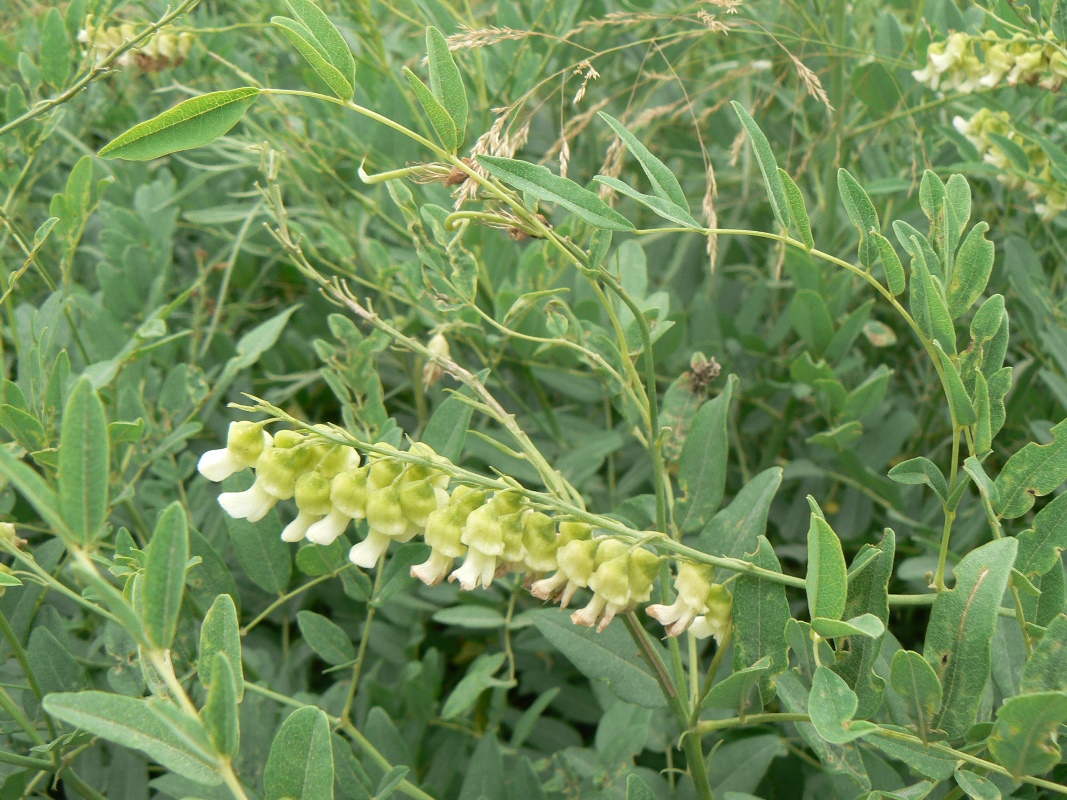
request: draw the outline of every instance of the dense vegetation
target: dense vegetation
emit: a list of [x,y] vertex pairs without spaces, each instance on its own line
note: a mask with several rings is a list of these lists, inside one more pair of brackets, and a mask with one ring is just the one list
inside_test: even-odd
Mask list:
[[1067,719],[1067,592],[1061,554],[1067,539],[1067,323],[1062,308],[1067,210],[1067,2],[998,0],[712,2],[252,0],[8,0],[0,10],[0,758],[0,797],[534,799],[1038,798],[1067,794],[1059,732]]

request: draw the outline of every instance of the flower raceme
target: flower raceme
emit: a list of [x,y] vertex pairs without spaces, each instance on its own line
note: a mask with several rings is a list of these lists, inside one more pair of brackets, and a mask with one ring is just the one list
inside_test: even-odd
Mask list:
[[1067,59],[1059,48],[1050,43],[1037,42],[1019,33],[1010,39],[1002,39],[992,32],[988,31],[979,36],[960,32],[951,33],[947,39],[930,43],[927,52],[927,62],[923,69],[912,72],[913,78],[934,90],[947,91],[956,90],[967,94],[981,88],[993,88],[1000,85],[1037,84],[1046,89],[1059,90],[1067,78]]
[[[405,543],[420,535],[431,550],[426,561],[411,567],[411,575],[431,586],[447,579],[458,582],[463,590],[488,587],[506,573],[523,574],[534,597],[567,607],[579,589],[590,589],[593,597],[570,617],[574,623],[603,630],[615,616],[648,602],[663,558],[637,544],[628,544],[609,535],[594,537],[592,527],[584,522],[554,518],[532,507],[521,493],[511,490],[492,491],[460,484],[449,490],[448,462],[423,443],[412,444],[408,454],[427,463],[414,463],[398,457],[399,451],[380,443],[364,464],[356,448],[332,443],[315,434],[283,429],[271,437],[260,422],[231,423],[225,448],[204,453],[197,468],[207,479],[218,482],[245,468],[253,468],[256,479],[247,491],[221,493],[219,503],[229,515],[254,522],[263,518],[279,501],[294,500],[298,514],[281,532],[283,541],[329,545],[343,534],[352,522],[365,522],[366,536],[349,550],[349,560],[365,570],[377,566],[393,542]],[[687,630],[700,637],[713,635],[720,640],[730,624],[731,596],[725,588],[712,582],[712,569],[683,562],[678,573],[675,604],[649,606],[648,613],[666,626],[669,637]]]

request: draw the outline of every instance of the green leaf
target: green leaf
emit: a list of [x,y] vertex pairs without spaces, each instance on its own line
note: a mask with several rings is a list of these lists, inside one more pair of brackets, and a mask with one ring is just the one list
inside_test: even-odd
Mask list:
[[278,28],[338,98],[345,101],[351,101],[354,95],[354,85],[331,61],[324,47],[304,24],[282,16],[273,16],[270,23]]
[[754,552],[759,545],[759,537],[765,533],[770,506],[782,480],[782,468],[771,467],[753,477],[737,494],[728,506],[718,511],[699,534],[695,544],[696,548],[711,555],[743,559],[746,553]]
[[42,424],[36,417],[21,409],[9,404],[0,405],[0,424],[18,443],[25,451],[32,452],[44,449],[47,445],[47,438]]
[[[886,528],[878,545],[866,544],[859,550],[849,570],[847,599],[843,616],[850,620],[870,616],[886,627],[889,618],[888,585],[893,573],[896,543],[896,535],[892,529]],[[874,670],[881,653],[883,641],[881,636],[852,638],[847,649],[839,648],[834,669],[857,694],[859,702],[856,717],[862,719],[871,717],[881,705],[885,682]]]
[[[791,618],[788,599],[783,585],[758,576],[741,573],[735,582],[733,611],[734,641],[733,666],[735,673],[760,663],[763,658],[770,658],[770,671],[760,680],[760,692],[765,705],[774,697],[772,679],[788,667],[788,648],[785,636],[785,624]],[[780,574],[782,570],[773,548],[767,539],[761,535],[755,552],[745,558],[755,565]]]
[[942,368],[944,375],[949,404],[953,411],[956,423],[963,426],[974,424],[977,419],[976,413],[964,386],[958,367],[946,353],[939,341],[935,339],[932,344]]
[[451,461],[458,462],[462,455],[474,407],[456,396],[450,396],[434,410],[422,433],[421,441],[434,449],[438,454]]
[[[865,743],[872,744],[892,758],[904,762],[913,773],[933,780],[942,781],[947,779],[953,774],[957,762],[951,756],[941,755],[937,751],[927,748],[924,743],[911,740],[903,740],[881,735],[881,730],[902,733],[910,733],[906,729],[891,725],[883,724],[880,729],[866,739]],[[927,792],[930,784],[926,784]],[[926,795],[917,795],[921,798]]]
[[275,594],[282,594],[288,585],[291,575],[292,565],[288,545],[280,539],[281,524],[275,511],[271,511],[261,522],[254,524],[242,519],[235,519],[225,515],[225,523],[233,543],[238,560],[248,577],[263,590]]
[[230,131],[242,117],[260,93],[255,87],[236,89],[211,93],[186,100],[155,118],[137,125],[105,146],[98,155],[103,158],[119,158],[129,160],[151,160],[168,154],[209,144]]
[[932,726],[944,730],[952,738],[962,736],[975,721],[990,671],[992,642],[1001,600],[1006,589],[1017,550],[1017,539],[1003,538],[978,547],[962,559],[955,569],[956,584],[953,589],[939,592],[932,608],[923,654],[937,675],[943,688],[943,702]]
[[995,508],[1004,519],[1012,519],[1022,516],[1033,506],[1036,497],[1047,495],[1067,479],[1067,419],[1052,427],[1051,432],[1053,440],[1045,446],[1030,442],[1010,457],[997,477],[996,486],[1000,496],[1000,504]]
[[[972,318],[969,329],[971,337],[977,344],[984,345],[995,337],[1001,329],[1005,313],[1005,304],[1003,295],[995,294],[986,299]],[[999,363],[996,368],[1000,367]]]
[[[1062,566],[1059,555],[1067,546],[1067,502],[1061,499],[1066,495],[1060,494],[1049,503],[1034,517],[1031,528],[1018,534],[1019,546],[1016,568],[1021,574],[1032,580],[1050,571],[1054,565]],[[1000,496],[994,483],[992,487],[998,501]],[[997,508],[997,503],[993,503],[993,507]]]
[[906,277],[903,265],[895,249],[887,238],[879,232],[871,236],[886,274],[887,285],[892,295],[896,296],[902,294],[906,287]]
[[323,711],[314,707],[306,706],[291,714],[283,723],[272,743],[264,769],[263,777],[266,800],[322,800],[333,797],[334,767],[329,720]]
[[[993,435],[991,404],[987,380],[979,370],[974,372],[974,388],[973,392],[976,421],[974,431],[974,451],[980,454],[991,452]],[[990,489],[994,488],[991,481],[987,480]],[[986,495],[992,497],[991,492]]]
[[915,725],[918,734],[924,742],[929,740],[934,730],[934,720],[941,705],[943,695],[941,683],[933,668],[918,652],[905,650],[900,650],[895,653],[891,663],[890,682],[894,691],[903,701],[908,714]]
[[87,679],[84,669],[64,645],[46,627],[37,627],[32,630],[26,650],[26,660],[42,691],[47,694],[55,692],[72,692],[87,688]]
[[215,652],[211,673],[213,678],[202,712],[202,717],[212,742],[219,753],[230,758],[236,757],[239,749],[240,739],[237,686],[234,670],[229,659],[223,651]]
[[[287,0],[287,5],[294,16],[311,34],[316,44],[326,56],[329,62],[351,86],[355,86],[356,64],[351,50],[341,34],[322,10],[308,0]],[[343,99],[352,99],[350,96]]]
[[295,560],[298,569],[306,575],[317,576],[335,574],[349,565],[347,554],[351,546],[351,542],[343,536],[333,541],[330,545],[305,544],[299,549]]
[[865,190],[847,170],[840,168],[837,175],[839,192],[849,218],[860,234],[859,253],[860,260],[869,270],[873,265],[879,254],[877,243],[872,239],[872,235],[880,232],[880,225],[877,212]]
[[724,387],[717,397],[701,406],[694,419],[680,456],[678,480],[682,495],[675,503],[675,518],[681,530],[686,533],[700,530],[718,509],[724,494],[729,445],[728,422],[731,398],[739,382],[736,376],[730,374]]
[[803,288],[795,294],[791,307],[790,315],[793,328],[816,357],[824,354],[833,337],[833,323],[826,302],[819,293]]
[[681,209],[688,215],[690,211],[688,202],[675,175],[631,133],[616,119],[601,111],[597,113],[624,143],[629,151],[638,161],[649,180],[656,196]]
[[1002,795],[996,785],[989,780],[969,771],[959,769],[955,770],[955,779],[957,784],[967,795],[972,800],[1001,800]]
[[684,227],[699,229],[700,225],[685,209],[659,197],[641,193],[620,180],[607,175],[598,175],[594,177],[594,181],[607,186],[618,192],[639,202],[661,217]]
[[634,230],[634,225],[605,203],[594,193],[565,178],[555,175],[545,167],[514,159],[484,155],[478,155],[478,160],[490,174],[503,182],[540,200],[555,203],[569,210],[584,221],[595,227],[608,230]]
[[898,483],[909,485],[926,484],[936,493],[943,503],[947,502],[948,496],[948,487],[947,482],[939,467],[926,457],[919,456],[900,463],[891,468],[887,474],[889,478]]
[[355,648],[349,636],[337,625],[322,615],[305,610],[297,614],[297,623],[306,642],[324,661],[334,666],[354,661],[356,656]]
[[61,431],[58,474],[59,508],[78,542],[87,545],[98,536],[105,520],[108,504],[109,450],[107,423],[103,405],[87,379],[82,378],[71,392],[64,411]]
[[992,506],[995,507],[999,501],[999,494],[994,483],[985,472],[984,468],[979,460],[973,456],[969,456],[964,462],[964,470],[972,479],[981,494],[988,499]]
[[1061,42],[1067,42],[1067,0],[1055,0],[1049,22],[1051,33]]
[[989,749],[994,759],[1016,776],[1029,775],[1041,775],[1053,769],[1062,760],[1062,753],[1057,741],[1060,725],[1067,721],[1067,692],[1043,692],[1009,697],[1000,708],[989,741]]
[[803,196],[798,186],[788,173],[779,167],[777,171],[785,194],[790,216],[800,235],[801,239],[809,251],[814,248],[814,240],[808,214]]
[[191,780],[211,786],[220,785],[222,781],[208,736],[199,720],[185,716],[169,702],[154,698],[147,700],[98,691],[87,691],[75,693],[53,693],[44,698],[43,707],[52,716],[86,731],[120,745],[140,750],[165,767]]
[[621,622],[613,622],[601,634],[592,629],[573,625],[568,612],[558,609],[544,609],[533,612],[533,619],[538,631],[588,678],[605,682],[616,695],[627,702],[654,708],[665,706],[666,701],[659,688],[658,682],[647,663]]
[[948,309],[953,319],[957,318],[965,314],[984,291],[990,277],[994,261],[994,244],[983,237],[988,228],[987,222],[979,222],[973,227],[961,246],[957,256],[951,280],[947,289],[947,301]]
[[1060,613],[1051,622],[1024,667],[1020,684],[1020,693],[1025,694],[1067,690],[1067,615]]
[[876,638],[883,636],[886,630],[885,624],[876,615],[866,613],[848,620],[837,620],[818,617],[811,620],[811,626],[814,631],[825,638],[839,638],[853,636]]
[[70,72],[72,61],[72,49],[61,13],[57,7],[53,6],[45,14],[41,22],[40,61],[42,78],[57,89],[62,88],[65,84]]
[[144,580],[144,614],[145,628],[150,640],[161,650],[169,649],[175,637],[184,591],[186,568],[189,558],[189,532],[185,511],[179,502],[175,501],[161,515],[149,543]]
[[656,800],[656,796],[652,792],[647,785],[641,778],[634,774],[630,774],[627,778],[626,787],[626,800]]
[[395,791],[406,778],[410,771],[409,767],[403,766],[396,766],[383,776],[378,785],[374,796],[375,800],[385,800],[392,795]]
[[847,595],[847,570],[840,540],[823,516],[813,497],[809,496],[808,500],[812,508],[807,540],[807,550],[808,558],[806,579],[806,588],[810,618],[821,617],[832,620],[840,619],[844,611]]
[[497,609],[479,605],[465,604],[439,610],[434,613],[432,619],[443,625],[454,626],[471,629],[498,629],[507,626],[507,618]]
[[765,183],[773,214],[783,230],[788,227],[787,218],[789,203],[778,172],[778,165],[767,138],[755,121],[743,107],[735,101],[730,102],[747,133]]
[[739,710],[743,713],[752,713],[748,702],[750,693],[767,674],[771,667],[771,659],[765,656],[750,667],[736,671],[724,679],[714,684],[701,703],[701,708],[720,708]]
[[808,711],[812,724],[820,736],[827,741],[836,744],[843,744],[854,740],[863,736],[876,728],[874,724],[853,719],[858,706],[858,698],[841,677],[825,666],[819,666],[815,671],[809,700]]
[[406,66],[402,70],[435,131],[444,148],[450,152],[455,152],[459,144],[458,132],[456,124],[440,101],[422,81]]
[[426,32],[426,44],[429,68],[430,87],[434,95],[441,103],[454,122],[457,130],[457,145],[462,143],[465,136],[468,113],[468,102],[461,75],[444,36],[437,28],[430,26]]
[[1025,174],[1030,172],[1031,166],[1029,158],[1025,148],[1021,144],[1002,134],[989,132],[989,138],[995,146],[1012,164],[1016,169]]
[[461,716],[473,708],[478,699],[485,690],[492,686],[508,686],[507,682],[493,678],[506,661],[506,653],[500,652],[478,656],[470,665],[465,676],[461,679],[445,701],[440,713],[442,719],[454,719]]
[[221,653],[226,656],[232,669],[238,701],[242,700],[244,693],[241,638],[236,607],[232,598],[227,594],[219,594],[205,616],[202,624],[199,643],[198,674],[200,682],[207,688],[211,687],[216,654]]

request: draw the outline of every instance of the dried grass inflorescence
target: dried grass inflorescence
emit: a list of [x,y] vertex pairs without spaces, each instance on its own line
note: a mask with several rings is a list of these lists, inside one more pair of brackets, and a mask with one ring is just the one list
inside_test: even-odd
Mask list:
[[[251,467],[256,479],[246,491],[221,493],[219,503],[230,516],[257,522],[281,501],[293,500],[298,514],[281,532],[283,541],[331,545],[355,523],[365,522],[366,536],[349,550],[349,561],[366,570],[376,567],[392,545],[420,537],[432,549],[426,561],[410,568],[412,576],[432,586],[446,579],[458,582],[463,590],[489,587],[496,579],[510,573],[522,575],[534,596],[566,607],[580,589],[592,590],[588,604],[571,614],[573,623],[603,629],[614,617],[649,601],[663,558],[639,544],[624,542],[609,534],[594,536],[594,528],[584,522],[551,516],[538,509],[518,490],[452,484],[451,463],[425,444],[415,442],[406,453],[380,442],[364,459],[356,449],[308,431],[281,430],[269,435],[263,423],[241,421],[230,424],[226,447],[204,453],[197,466],[202,475],[216,483]],[[692,570],[682,567],[675,585],[678,595],[673,606],[651,606],[648,613],[665,623],[670,637],[689,629],[696,635],[721,637],[730,625],[730,592],[713,582],[711,568],[699,567],[700,581],[692,581]]]

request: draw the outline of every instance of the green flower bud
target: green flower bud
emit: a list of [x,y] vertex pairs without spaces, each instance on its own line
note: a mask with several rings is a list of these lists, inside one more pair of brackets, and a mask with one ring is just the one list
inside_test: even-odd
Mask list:
[[355,448],[339,445],[333,445],[328,447],[318,464],[317,468],[327,479],[331,479],[344,470],[357,469],[360,465],[360,457],[358,452]]
[[368,485],[369,467],[346,470],[336,475],[331,482],[330,500],[333,506],[350,519],[363,519],[366,515],[366,510],[368,495]]
[[557,569],[556,553],[559,546],[555,521],[544,513],[533,510],[526,510],[522,519],[523,526],[522,535],[526,564],[533,572],[549,572]]
[[265,448],[256,465],[256,480],[265,492],[277,499],[282,500],[290,499],[294,493],[296,480],[302,466],[302,460],[297,455],[297,451],[275,447]]
[[392,458],[380,458],[371,464],[368,482],[368,491],[372,494],[390,485],[402,474],[404,464]]
[[296,481],[294,493],[295,502],[299,510],[317,516],[322,516],[328,513],[331,507],[330,503],[331,487],[330,481],[317,469],[303,474]]
[[492,502],[475,509],[467,518],[461,538],[462,544],[487,556],[500,557],[504,551],[503,531],[492,504]]
[[371,530],[396,539],[404,537],[408,532],[408,523],[401,507],[399,493],[395,485],[390,485],[370,494],[367,500],[366,509],[367,522]]
[[562,546],[572,541],[581,540],[588,540],[592,538],[592,527],[586,523],[574,521],[564,521],[559,524],[559,544]]
[[271,443],[271,438],[263,429],[263,424],[249,421],[235,421],[230,424],[227,437],[227,449],[246,466],[254,466],[265,447]]

